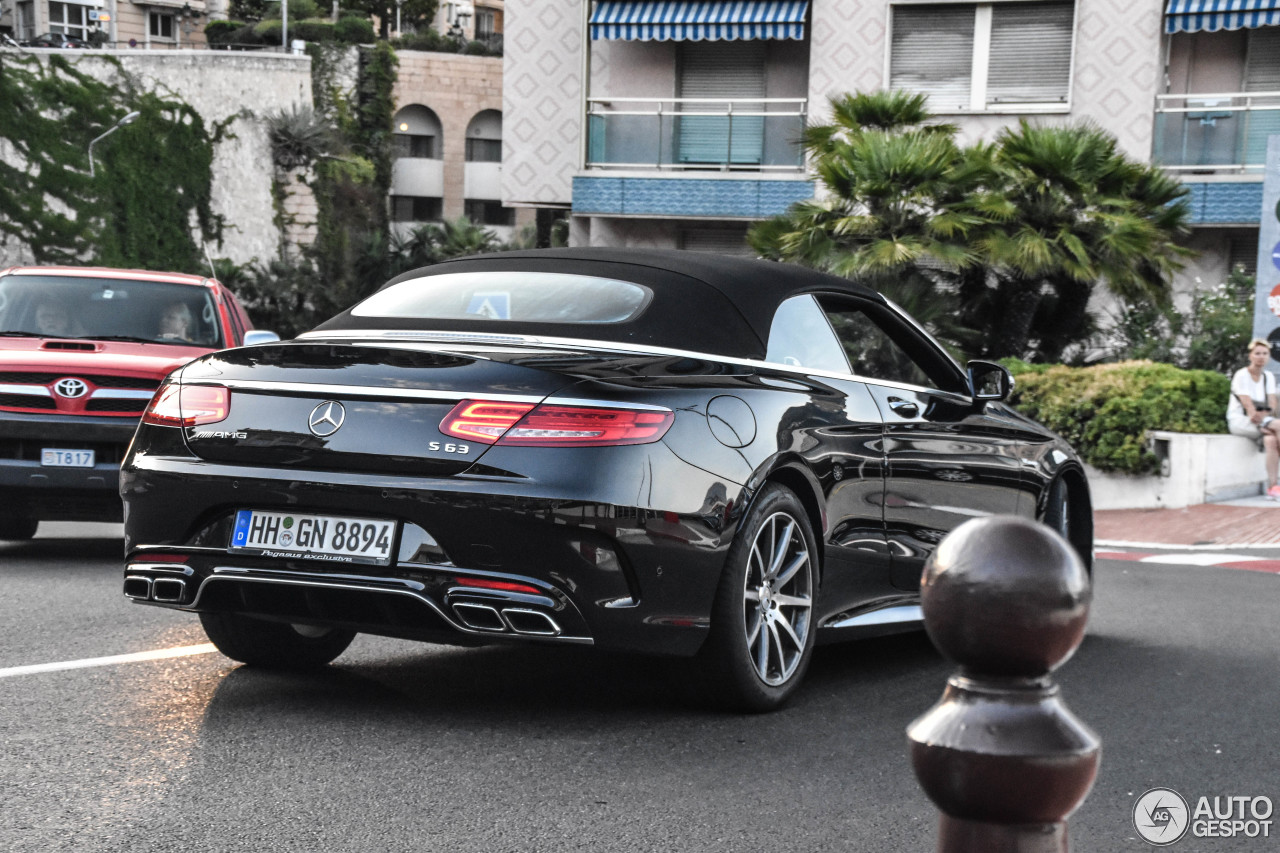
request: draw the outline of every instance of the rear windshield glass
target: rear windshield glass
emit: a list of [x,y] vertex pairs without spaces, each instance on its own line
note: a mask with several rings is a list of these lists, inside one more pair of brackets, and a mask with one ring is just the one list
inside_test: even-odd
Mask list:
[[94,277],[43,275],[13,275],[0,277],[0,335],[19,335],[43,337],[129,340],[211,348],[224,346],[215,304],[209,289],[184,284]]
[[537,272],[513,271],[501,272],[448,273],[407,280],[385,288],[357,305],[350,312],[352,316],[433,320],[473,320],[563,324],[605,324],[629,321],[640,315],[652,299],[651,289],[635,283],[584,275]]

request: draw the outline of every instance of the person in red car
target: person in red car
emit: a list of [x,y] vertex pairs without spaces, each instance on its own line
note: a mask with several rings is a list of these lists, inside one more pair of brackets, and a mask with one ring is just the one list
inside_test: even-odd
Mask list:
[[187,304],[179,301],[166,305],[161,314],[158,335],[163,340],[176,340],[191,343],[195,342],[192,332],[193,320],[192,312]]
[[60,301],[52,299],[46,299],[38,304],[35,310],[35,321],[37,330],[40,334],[55,337],[70,337],[75,336],[74,323],[70,313],[65,305]]

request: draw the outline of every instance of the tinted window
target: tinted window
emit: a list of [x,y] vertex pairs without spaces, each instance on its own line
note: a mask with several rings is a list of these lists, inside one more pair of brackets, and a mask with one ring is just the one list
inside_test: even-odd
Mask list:
[[820,307],[812,295],[789,298],[780,304],[771,325],[766,357],[768,362],[839,372],[849,372],[849,367],[841,351],[841,347]]
[[354,316],[439,320],[470,320],[565,324],[626,322],[640,315],[649,303],[652,294],[649,288],[633,283],[591,276],[541,272],[509,271],[441,274],[403,281],[385,288],[357,305],[349,312]]
[[917,332],[885,306],[862,304],[833,297],[822,297],[822,306],[855,375],[870,378],[931,388],[962,390],[963,382],[958,383],[955,368],[922,334]]

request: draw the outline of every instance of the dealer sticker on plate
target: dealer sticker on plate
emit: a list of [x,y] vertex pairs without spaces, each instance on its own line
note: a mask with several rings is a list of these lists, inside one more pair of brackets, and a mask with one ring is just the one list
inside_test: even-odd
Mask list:
[[386,520],[248,510],[239,510],[236,515],[229,550],[242,553],[253,553],[267,556],[315,559],[337,562],[388,565],[395,531],[395,522]]

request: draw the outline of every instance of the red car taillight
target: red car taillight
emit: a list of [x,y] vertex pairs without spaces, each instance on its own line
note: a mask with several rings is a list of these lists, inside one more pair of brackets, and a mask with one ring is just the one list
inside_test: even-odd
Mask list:
[[144,423],[165,426],[175,426],[188,427],[219,422],[228,417],[230,408],[230,389],[220,386],[194,386],[164,385],[157,391],[142,418]]
[[442,433],[490,444],[529,446],[607,446],[651,443],[661,439],[674,420],[673,412],[642,409],[519,404],[466,400],[456,406],[443,420],[440,427]]

